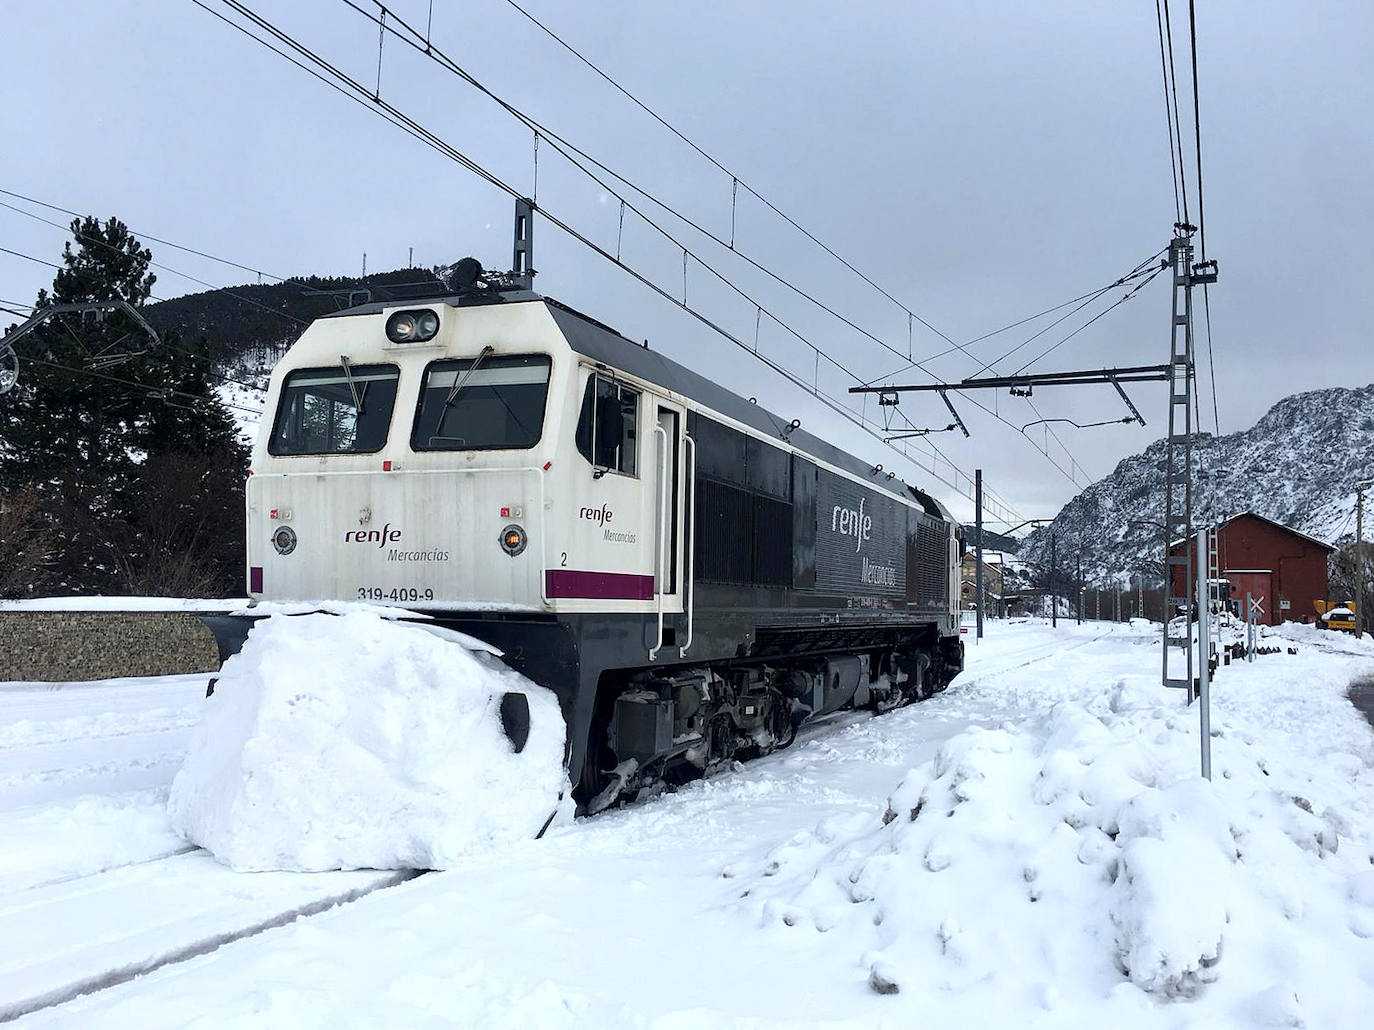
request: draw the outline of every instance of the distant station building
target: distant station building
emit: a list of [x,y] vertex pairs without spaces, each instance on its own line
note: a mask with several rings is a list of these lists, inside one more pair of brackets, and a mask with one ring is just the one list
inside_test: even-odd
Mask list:
[[[1016,568],[1018,564],[1015,556],[986,548],[983,553],[984,567],[984,597],[987,617],[1006,617],[1010,610],[1021,598],[1016,592],[1008,593],[1005,573]],[[971,549],[965,552],[961,565],[961,608],[967,611],[977,610],[976,575],[976,552]]]
[[[1238,612],[1248,592],[1262,607],[1259,623],[1276,625],[1284,621],[1311,622],[1317,617],[1314,601],[1328,597],[1328,558],[1334,547],[1253,512],[1243,512],[1225,520],[1218,525],[1218,558],[1220,578],[1229,582],[1232,608]],[[1174,542],[1170,554],[1189,556],[1190,568],[1197,569],[1192,540]],[[1172,594],[1182,597],[1186,592],[1185,571],[1182,566],[1173,566]]]

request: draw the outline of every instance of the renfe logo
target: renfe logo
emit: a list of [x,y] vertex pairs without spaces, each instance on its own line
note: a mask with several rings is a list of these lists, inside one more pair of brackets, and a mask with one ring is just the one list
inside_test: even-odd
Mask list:
[[843,507],[839,505],[834,506],[832,513],[832,531],[845,536],[852,536],[856,538],[856,554],[861,550],[863,542],[870,539],[873,519],[864,513],[866,498],[861,498],[858,510]]
[[347,531],[344,535],[345,542],[356,543],[377,543],[379,548],[383,548],[389,543],[401,540],[402,532],[398,529],[392,529],[389,523],[381,529]]
[[597,522],[601,526],[613,520],[613,512],[607,505],[603,504],[600,508],[593,508],[583,507],[579,509],[579,518]]

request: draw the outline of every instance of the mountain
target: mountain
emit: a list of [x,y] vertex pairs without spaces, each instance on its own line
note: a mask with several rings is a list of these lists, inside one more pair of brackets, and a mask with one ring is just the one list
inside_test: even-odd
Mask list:
[[145,306],[147,320],[158,330],[176,330],[184,339],[208,339],[219,372],[228,376],[265,375],[314,318],[346,307],[349,292],[370,289],[377,300],[411,284],[434,282],[433,270],[412,268],[368,275],[364,278],[307,276],[276,283],[248,284],[181,296]]
[[[985,527],[982,532],[982,545],[984,549],[1004,552],[1010,554],[1016,554],[1021,544],[1020,540],[1012,536],[1000,534],[990,530]],[[966,549],[973,549],[978,543],[978,530],[972,522],[963,527]]]
[[[1374,385],[1354,388],[1330,388],[1298,394],[1280,400],[1250,429],[1222,436],[1202,435],[1195,441],[1194,522],[1200,527],[1248,509],[1331,544],[1354,536],[1355,485],[1374,478]],[[1165,443],[1159,439],[1140,454],[1123,459],[1110,475],[1088,487],[1061,510],[1051,526],[1036,529],[1021,545],[1019,555],[1030,562],[1049,562],[1051,528],[1057,535],[1060,567],[1071,567],[1081,543],[1084,580],[1095,585],[1129,584],[1134,575],[1144,573],[1149,581],[1162,579],[1162,523],[1165,485],[1163,470]]]

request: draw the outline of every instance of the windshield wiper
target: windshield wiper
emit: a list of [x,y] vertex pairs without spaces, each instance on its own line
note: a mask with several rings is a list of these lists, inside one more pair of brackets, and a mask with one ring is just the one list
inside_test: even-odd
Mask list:
[[461,376],[456,378],[448,394],[444,404],[445,409],[449,408],[461,390],[473,374],[494,349],[490,344],[483,347],[471,365]]
[[358,415],[363,414],[363,395],[360,394],[356,381],[351,373],[350,362],[346,355],[340,355],[340,360],[343,373],[349,387],[355,409]]

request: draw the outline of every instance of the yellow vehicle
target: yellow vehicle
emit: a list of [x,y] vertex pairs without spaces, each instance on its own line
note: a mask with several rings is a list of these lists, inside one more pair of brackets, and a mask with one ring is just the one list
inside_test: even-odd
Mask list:
[[1316,600],[1314,604],[1318,615],[1317,625],[1322,628],[1344,631],[1352,634],[1356,632],[1356,615],[1355,602],[1351,600],[1342,601]]

